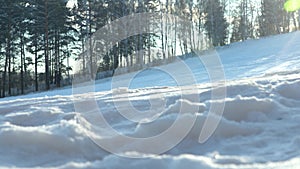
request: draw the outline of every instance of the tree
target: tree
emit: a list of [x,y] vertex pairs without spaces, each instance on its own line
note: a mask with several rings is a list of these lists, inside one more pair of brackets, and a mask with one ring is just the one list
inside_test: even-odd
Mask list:
[[232,31],[231,42],[242,41],[246,40],[249,38],[254,38],[254,26],[253,24],[254,8],[250,1],[248,0],[241,0],[238,5],[236,9],[233,11],[233,15],[232,17],[234,18],[232,24],[233,29]]
[[19,36],[18,45],[18,46],[20,53],[20,61],[19,65],[20,71],[20,82],[21,94],[24,94],[24,90],[25,86],[27,72],[26,65],[26,54],[25,49],[26,43],[28,39],[25,35],[27,33],[28,29],[28,19],[27,21],[28,15],[28,7],[26,6],[27,2],[25,1],[18,1],[20,2],[16,5],[19,9],[19,13],[17,18],[16,19],[16,26],[17,36]]
[[40,60],[43,56],[40,54],[43,50],[44,49],[44,45],[42,37],[44,32],[44,26],[43,28],[44,23],[43,20],[44,20],[42,7],[39,5],[44,5],[38,3],[42,1],[36,0],[30,0],[30,3],[28,15],[29,22],[28,29],[29,41],[28,39],[29,45],[28,43],[27,49],[30,53],[34,55],[34,65],[35,79],[35,91],[39,90],[39,83],[38,69]]
[[[259,17],[259,30],[260,36],[265,36],[279,34],[285,32],[289,32],[289,28],[290,18],[287,12],[283,10],[283,5],[285,1],[283,0],[262,0],[261,5],[261,14]],[[296,21],[294,21],[294,25],[296,25]]]
[[205,25],[207,33],[210,38],[212,42],[213,46],[220,46],[225,45],[225,43],[227,36],[227,29],[228,25],[224,15],[224,9],[221,5],[219,0],[211,0],[206,3],[205,13],[206,13],[205,21]]
[[6,1],[0,0],[2,1],[2,5],[0,9],[1,13],[0,19],[1,21],[1,25],[3,25],[3,29],[1,29],[2,39],[5,46],[4,49],[5,60],[4,69],[2,75],[2,97],[5,97],[6,87],[8,88],[8,95],[12,94],[11,90],[12,86],[12,70],[14,58],[14,41],[16,37],[14,33],[15,33],[16,25],[16,20],[15,20],[18,14],[18,13],[13,12],[19,9],[16,7],[17,3],[17,2],[13,0],[11,1]]

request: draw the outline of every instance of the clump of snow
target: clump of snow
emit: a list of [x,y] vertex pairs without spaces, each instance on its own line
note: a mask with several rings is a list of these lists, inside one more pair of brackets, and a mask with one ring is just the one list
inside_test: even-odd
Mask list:
[[298,80],[293,82],[289,82],[287,81],[282,83],[277,86],[276,87],[277,92],[282,96],[288,98],[298,100],[300,99],[300,80]]
[[[262,114],[266,114],[271,113],[273,109],[276,109],[276,103],[275,105],[272,99],[259,99],[255,97],[246,97],[236,96],[238,97],[226,99],[225,104],[225,108],[224,113],[223,115],[226,119],[240,122],[241,121],[250,121],[254,120],[253,118],[253,114],[262,116],[263,118],[262,120],[265,120],[266,116]],[[261,119],[258,119],[256,120],[260,120]]]

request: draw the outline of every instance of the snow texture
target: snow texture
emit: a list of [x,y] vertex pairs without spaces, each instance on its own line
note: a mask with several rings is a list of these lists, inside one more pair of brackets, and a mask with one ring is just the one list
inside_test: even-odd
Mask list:
[[[211,104],[223,100],[211,100],[211,94],[212,90],[205,70],[197,58],[191,58],[185,61],[191,68],[197,78],[198,85],[186,85],[185,90],[197,91],[196,95],[200,97],[200,104],[182,99],[179,88],[174,81],[165,73],[161,73],[156,69],[148,69],[138,74],[129,87],[124,86],[111,90],[110,79],[101,80],[96,82],[96,91],[94,95],[103,115],[112,127],[121,133],[140,138],[154,136],[166,130],[176,119],[181,104],[198,107],[197,113],[185,108],[184,116],[180,117],[183,123],[190,118],[197,118],[194,126],[184,139],[174,148],[160,155],[148,154],[139,154],[139,152],[126,152],[148,157],[143,159],[133,159],[116,156],[102,149],[89,138],[88,134],[97,135],[101,140],[101,133],[93,131],[91,123],[83,115],[74,110],[73,100],[84,102],[89,95],[72,95],[72,88],[68,88],[16,97],[0,99],[0,168],[39,168],[80,169],[84,168],[107,169],[185,169],[213,168],[231,169],[240,168],[244,169],[287,168],[300,168],[300,113],[300,32],[271,37],[259,40],[251,40],[241,43],[237,43],[218,49],[225,71],[228,80],[226,84],[227,90],[224,113],[220,124],[212,136],[207,142],[200,144],[198,138],[204,122],[208,115],[208,110]],[[135,123],[126,119],[120,115],[114,106],[115,102],[122,103],[127,92],[134,107],[139,110],[146,110],[150,104],[158,105],[162,102],[166,103],[163,111],[158,117],[148,116],[150,123]],[[183,133],[179,128],[176,132],[171,134],[162,144]],[[117,80],[121,82],[131,75],[120,75]],[[176,71],[176,62],[165,66]],[[135,146],[134,141],[132,144],[122,146]],[[117,97],[113,99],[112,95],[117,93]],[[121,108],[126,109],[126,103]],[[160,99],[163,94],[165,100]]]

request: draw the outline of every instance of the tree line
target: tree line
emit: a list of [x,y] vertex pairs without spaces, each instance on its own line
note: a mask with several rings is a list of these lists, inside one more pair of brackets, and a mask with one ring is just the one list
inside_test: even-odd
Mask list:
[[[1,0],[0,13],[0,97],[22,94],[34,91],[47,90],[69,84],[71,77],[72,66],[70,60],[82,60],[82,71],[88,67],[99,72],[125,67],[135,67],[140,68],[141,65],[157,62],[163,62],[175,56],[180,50],[182,55],[193,52],[193,48],[198,45],[201,50],[205,50],[215,46],[222,46],[235,42],[294,31],[300,29],[300,11],[287,13],[283,8],[284,0],[261,0],[257,1],[245,0],[128,0],[78,0],[73,3],[63,0]],[[165,13],[175,15],[190,21],[190,25],[183,25],[175,20],[167,21],[167,25],[160,25],[161,34],[145,34],[131,36],[119,42],[103,55],[96,65],[89,65],[92,59],[89,55],[88,46],[91,46],[90,37],[102,27],[121,17],[144,12],[154,12],[159,16]],[[211,42],[200,42],[193,37],[193,29],[204,33]],[[161,48],[162,54],[153,53],[150,48]]]

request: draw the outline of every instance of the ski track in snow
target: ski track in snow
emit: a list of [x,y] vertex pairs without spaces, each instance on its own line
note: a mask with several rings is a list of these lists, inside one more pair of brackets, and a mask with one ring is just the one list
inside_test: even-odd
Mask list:
[[[113,91],[121,93],[114,100],[121,103],[125,100],[123,94],[127,89],[121,88],[110,90],[110,79],[97,80],[95,97],[102,112],[108,122],[117,130],[135,137],[147,137],[156,135],[167,129],[177,117],[179,104],[188,104],[200,108],[197,113],[186,110],[185,117],[197,119],[195,125],[182,142],[172,149],[161,155],[151,155],[144,159],[131,159],[117,156],[104,151],[89,138],[87,132],[101,136],[90,128],[91,124],[87,121],[83,115],[75,111],[73,101],[81,101],[89,95],[72,96],[72,89],[70,88],[1,99],[0,104],[0,168],[54,168],[67,169],[71,168],[120,169],[150,169],[155,168],[164,169],[235,168],[256,169],[275,168],[300,168],[300,77],[299,73],[300,63],[300,32],[288,34],[276,36],[258,40],[252,40],[242,43],[236,43],[218,50],[224,66],[227,82],[227,93],[224,112],[219,126],[210,139],[203,144],[198,143],[198,137],[207,116],[209,105],[222,100],[211,100],[211,84],[207,83],[207,76],[204,68],[197,62],[197,58],[191,58],[185,61],[191,68],[196,76],[199,83],[196,90],[201,102],[195,103],[181,99],[180,88],[173,85],[174,81],[168,79],[163,75],[151,74],[151,70],[136,78],[136,83],[128,89],[131,103],[138,109],[147,109],[150,101],[157,104],[161,101],[159,96],[164,95],[166,103],[164,113],[153,122],[146,124],[136,124],[125,119],[116,111],[112,98]],[[187,85],[184,90],[195,91],[195,86]],[[176,62],[165,66],[176,68]],[[126,79],[128,75],[121,75],[118,80]],[[135,146],[135,141],[130,145],[123,146]],[[173,134],[174,138],[181,130]],[[126,105],[120,108],[126,109]]]

